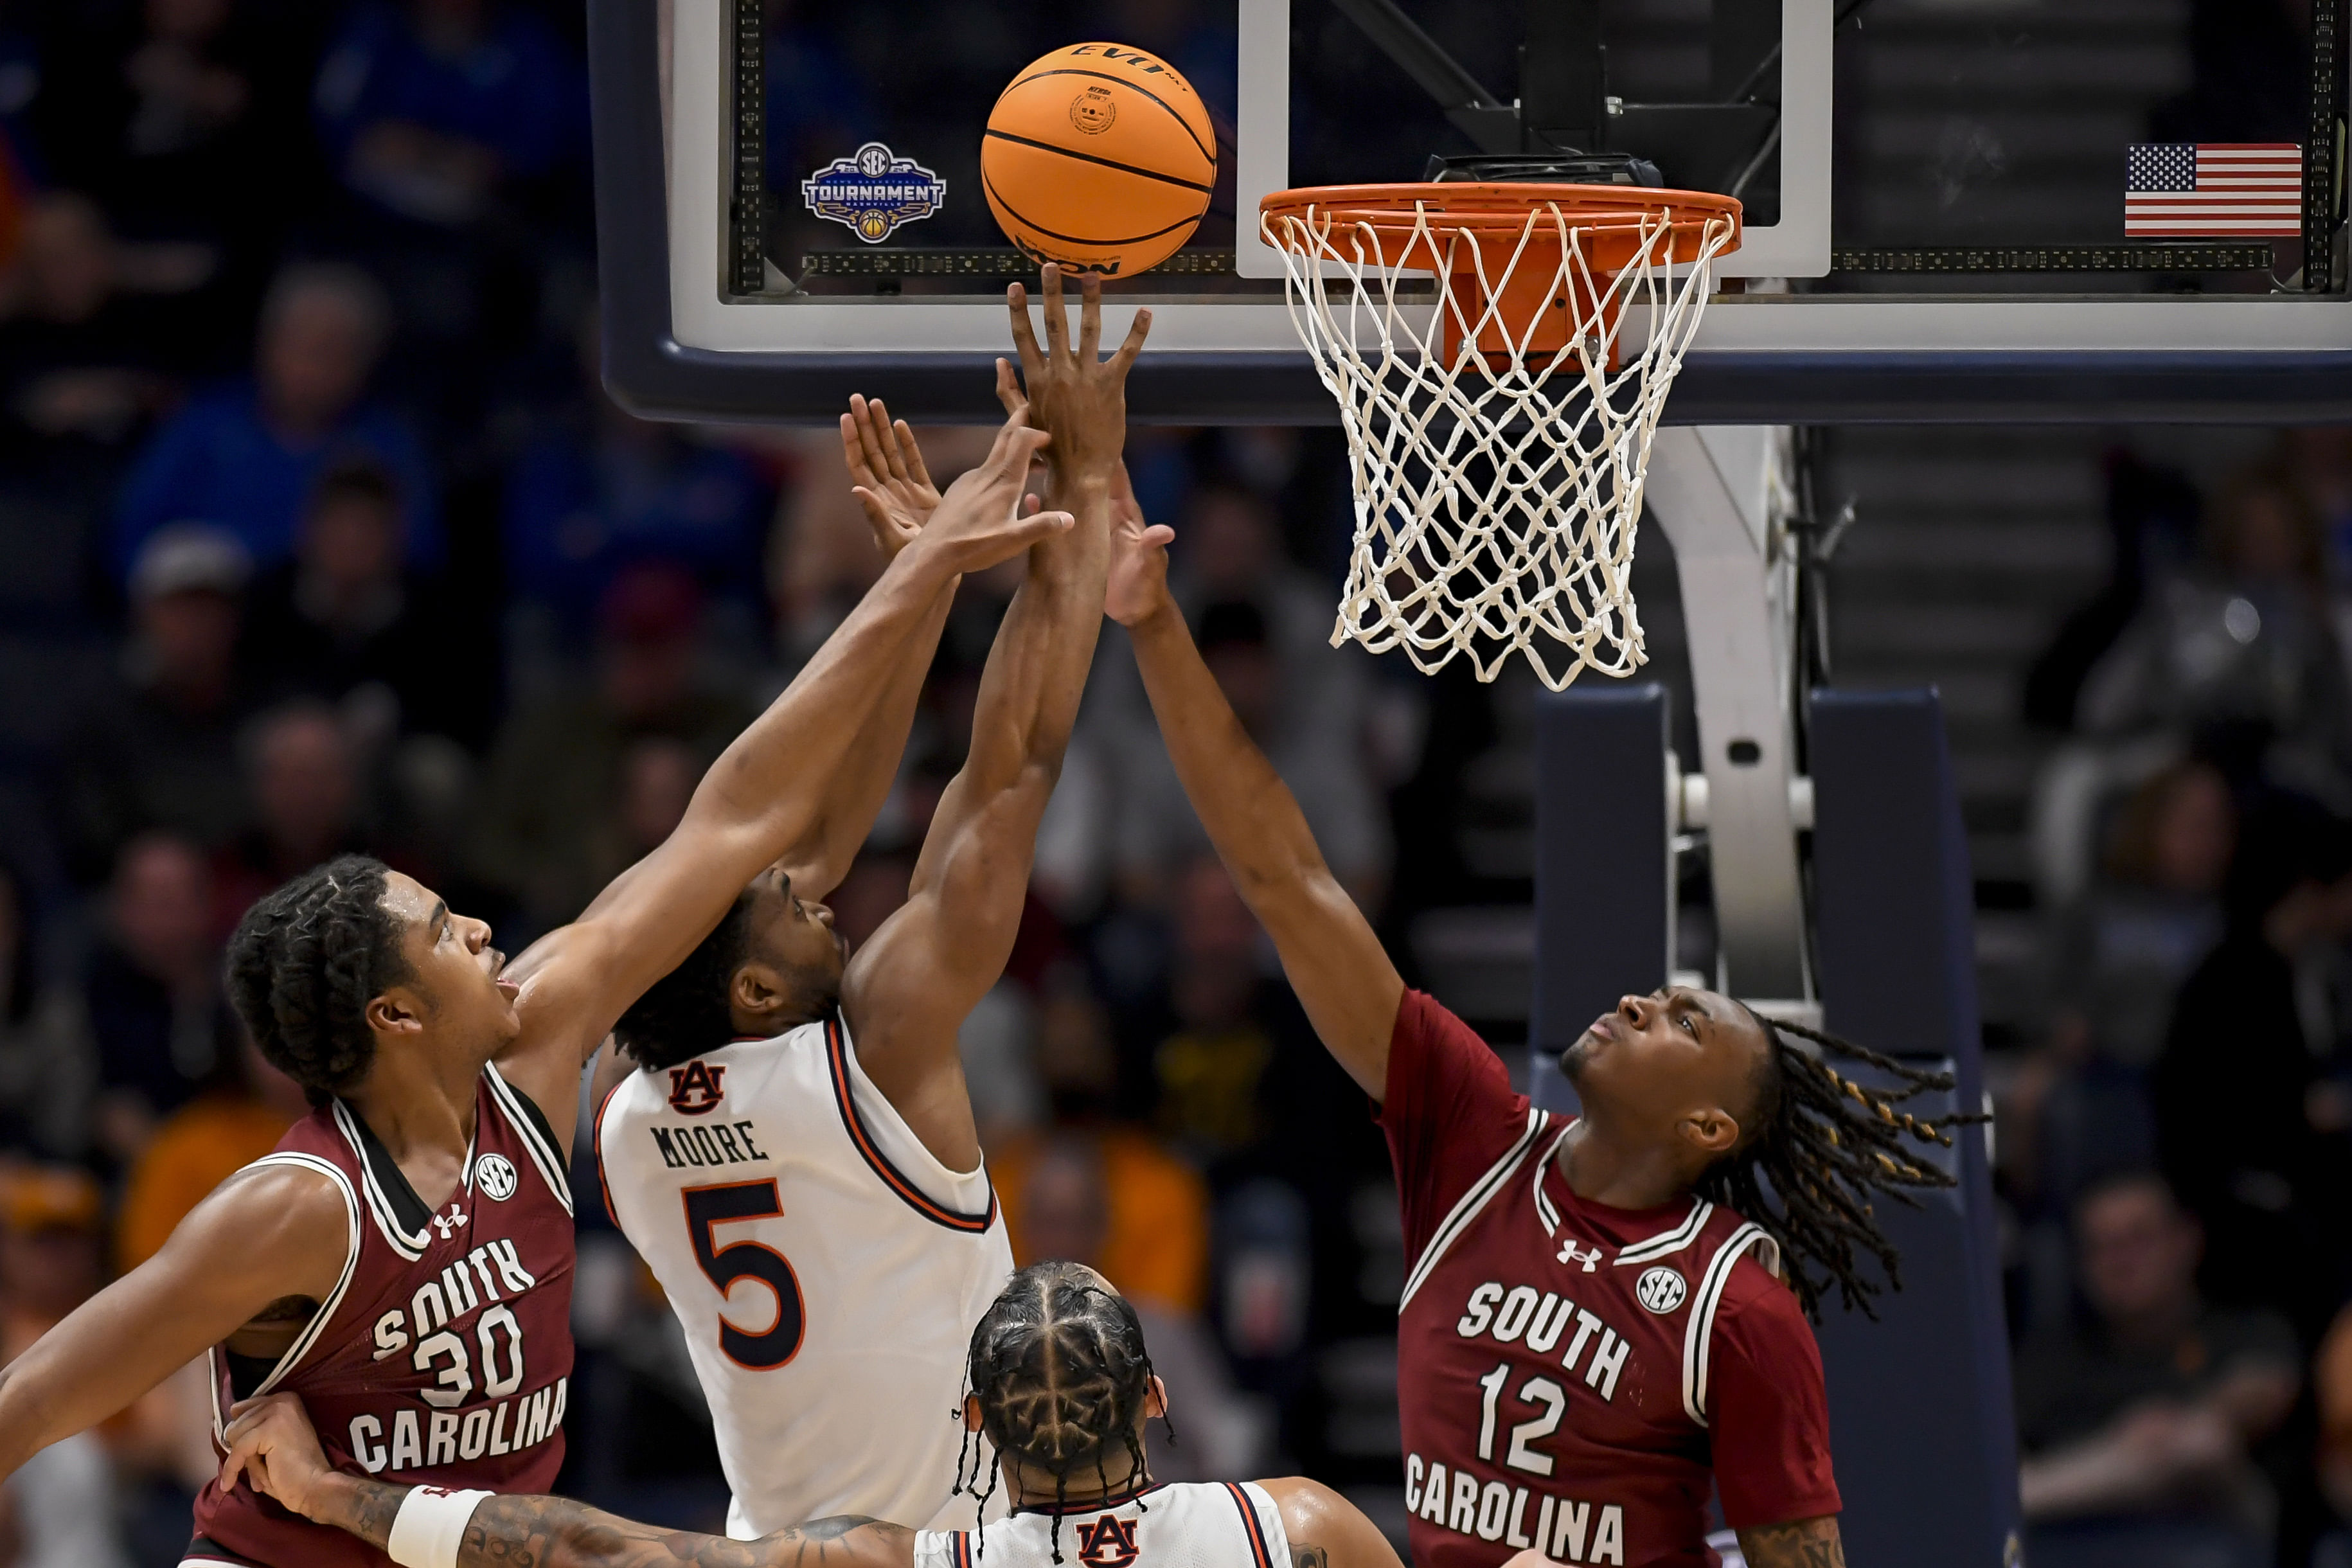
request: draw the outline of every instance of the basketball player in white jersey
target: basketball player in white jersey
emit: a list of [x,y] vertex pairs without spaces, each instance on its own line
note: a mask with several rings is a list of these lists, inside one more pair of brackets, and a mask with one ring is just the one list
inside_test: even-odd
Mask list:
[[745,1542],[638,1524],[563,1499],[403,1488],[327,1468],[299,1399],[276,1394],[243,1406],[230,1426],[226,1478],[242,1472],[290,1510],[375,1543],[405,1568],[1054,1568],[1074,1558],[1087,1568],[1399,1568],[1397,1555],[1371,1521],[1333,1489],[1308,1479],[1155,1486],[1145,1468],[1142,1433],[1148,1416],[1166,1415],[1167,1390],[1152,1372],[1136,1313],[1105,1279],[1079,1264],[1039,1263],[1013,1277],[971,1336],[964,1423],[993,1440],[1014,1511],[981,1528],[919,1530],[850,1516],[801,1523]]
[[[1101,623],[1112,504],[1125,432],[1124,379],[1149,327],[1147,312],[1109,360],[1099,356],[1100,283],[1087,279],[1077,340],[1071,342],[1057,269],[1043,275],[1047,344],[1038,348],[1021,289],[1010,292],[1031,416],[1051,437],[1045,453],[1052,504],[1078,521],[1033,551],[982,672],[968,760],[938,806],[905,903],[852,958],[828,912],[774,868],[752,884],[711,937],[624,1016],[614,1031],[628,1068],[599,1107],[595,1139],[607,1205],[676,1310],[711,1412],[732,1497],[728,1533],[746,1540],[804,1519],[852,1513],[919,1528],[941,1516],[962,1433],[955,1421],[968,1335],[1012,1271],[1011,1251],[986,1172],[957,1047],[958,1026],[1002,974],[1019,925],[1036,831],[1068,742]],[[878,489],[919,533],[921,467],[907,433],[869,429]],[[1022,400],[1003,366],[999,388],[1012,406]]]

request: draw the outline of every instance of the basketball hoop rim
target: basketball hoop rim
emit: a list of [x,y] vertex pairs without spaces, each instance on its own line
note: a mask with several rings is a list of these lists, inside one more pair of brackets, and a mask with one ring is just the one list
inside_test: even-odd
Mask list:
[[1728,219],[1733,230],[1719,254],[1738,248],[1743,205],[1735,197],[1687,190],[1618,185],[1481,182],[1412,182],[1296,188],[1269,194],[1260,203],[1261,223],[1271,244],[1297,255],[1305,255],[1287,219],[1307,232],[1369,228],[1383,238],[1411,237],[1420,225],[1487,239],[1527,237],[1535,244],[1557,227],[1532,220],[1555,209],[1570,234],[1626,234],[1654,228],[1663,216],[1675,232],[1677,252],[1685,237],[1694,244],[1713,224]]

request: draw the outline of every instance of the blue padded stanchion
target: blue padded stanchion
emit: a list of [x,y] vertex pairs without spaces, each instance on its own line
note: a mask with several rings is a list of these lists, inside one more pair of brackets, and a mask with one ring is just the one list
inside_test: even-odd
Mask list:
[[[1957,1190],[1923,1195],[1920,1210],[1881,1201],[1877,1216],[1902,1253],[1905,1289],[1879,1299],[1877,1322],[1828,1307],[1819,1333],[1827,1372],[1847,1561],[1934,1568],[2000,1568],[2017,1560],[2020,1520],[2009,1357],[2001,1311],[1986,1135],[1975,1128],[1958,1137],[1947,1166],[1960,1178]],[[1826,1025],[1840,1035],[1894,1056],[1944,1061],[1957,1075],[1958,1106],[1982,1106],[1981,1050],[1975,984],[1971,875],[1938,698],[1931,691],[1870,693],[1822,690],[1813,699],[1809,752],[1817,808],[1812,850],[1816,951]]]

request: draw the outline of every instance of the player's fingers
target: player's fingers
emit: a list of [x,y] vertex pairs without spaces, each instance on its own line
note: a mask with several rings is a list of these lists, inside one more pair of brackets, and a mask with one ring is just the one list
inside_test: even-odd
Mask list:
[[1068,511],[1041,510],[1016,520],[1016,536],[1024,545],[1066,533],[1075,524],[1076,517]]
[[1043,509],[1043,497],[1033,492],[1024,494],[1021,504],[1026,512],[1034,513]]
[[841,416],[840,427],[845,466],[854,481],[869,482],[873,479],[864,444],[862,426],[855,412]]
[[1041,279],[1041,297],[1048,350],[1054,361],[1058,363],[1070,358],[1067,323],[1061,270],[1057,264],[1048,263],[1043,268]]
[[867,409],[875,445],[882,453],[890,477],[900,481],[911,479],[905,448],[911,444],[911,435],[904,444],[899,438],[899,431],[904,428],[903,422],[893,422],[882,400],[869,400]]
[[1148,336],[1152,318],[1149,309],[1139,309],[1136,312],[1129,334],[1110,361],[1113,373],[1123,377],[1138,356]]
[[1175,536],[1174,529],[1166,524],[1155,524],[1146,528],[1141,536],[1141,542],[1146,548],[1160,548],[1171,543]]
[[1033,386],[1045,365],[1045,357],[1038,344],[1029,312],[1026,289],[1020,282],[1009,285],[1007,296],[1013,340],[1025,381]]
[[902,419],[895,422],[893,429],[897,446],[902,454],[907,471],[912,482],[925,489],[936,489],[913,431],[908,422]]
[[1098,274],[1089,272],[1083,275],[1080,281],[1081,296],[1080,328],[1077,356],[1081,365],[1091,367],[1098,362],[1101,335],[1101,279]]
[[1026,409],[1027,400],[1015,375],[1011,363],[1000,356],[996,361],[996,393],[1002,405],[1009,415]]

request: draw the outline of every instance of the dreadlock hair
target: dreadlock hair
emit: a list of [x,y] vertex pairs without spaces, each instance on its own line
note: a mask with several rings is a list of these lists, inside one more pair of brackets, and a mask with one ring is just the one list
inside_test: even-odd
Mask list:
[[383,905],[387,868],[380,860],[350,855],[296,877],[254,904],[242,919],[227,947],[227,983],[234,1007],[266,1059],[301,1086],[312,1105],[323,1105],[358,1084],[371,1067],[376,1045],[364,1011],[372,999],[412,973],[401,948],[402,929]]
[[[1809,1316],[1819,1322],[1821,1301],[1833,1284],[1844,1307],[1875,1319],[1873,1300],[1883,1288],[1862,1271],[1861,1254],[1874,1258],[1890,1289],[1901,1289],[1897,1252],[1874,1222],[1873,1198],[1880,1193],[1916,1207],[1910,1189],[1953,1187],[1957,1179],[1906,1150],[1905,1142],[1951,1147],[1950,1127],[1985,1121],[1984,1115],[1954,1113],[1932,1123],[1896,1108],[1917,1095],[1955,1087],[1952,1074],[1916,1068],[1827,1033],[1748,1011],[1766,1036],[1767,1058],[1759,1076],[1755,1130],[1696,1183],[1698,1194],[1760,1225],[1778,1242],[1788,1278]],[[1890,1091],[1866,1088],[1831,1065],[1830,1058],[1864,1064],[1897,1080]],[[1820,1057],[1791,1043],[1792,1037],[1820,1047]]]
[[614,1027],[614,1042],[643,1068],[654,1070],[686,1062],[725,1046],[734,1038],[730,992],[733,975],[749,954],[753,892],[747,887],[708,936],[671,972],[656,982],[625,1010]]
[[1118,1444],[1130,1461],[1129,1479],[1139,1486],[1149,1476],[1139,1429],[1153,1375],[1134,1308],[1090,1268],[1065,1261],[1036,1263],[1016,1273],[980,1321],[971,1339],[967,1372],[969,1390],[979,1401],[982,1430],[996,1450],[982,1489],[979,1456],[969,1435],[959,1460],[954,1493],[971,1493],[982,1515],[995,1490],[1003,1458],[1010,1456],[1024,1470],[1054,1476],[1056,1509],[1049,1539],[1053,1563],[1060,1564],[1059,1525],[1069,1478],[1090,1465],[1106,1496],[1110,1489],[1105,1459]]

